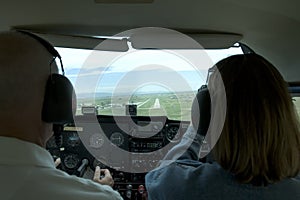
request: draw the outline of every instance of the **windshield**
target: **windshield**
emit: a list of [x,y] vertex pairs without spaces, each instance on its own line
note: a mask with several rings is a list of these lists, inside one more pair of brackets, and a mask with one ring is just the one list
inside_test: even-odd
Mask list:
[[166,116],[170,119],[175,120],[179,120],[190,121],[190,111],[193,100],[197,91],[206,81],[208,69],[214,65],[218,61],[231,55],[242,54],[241,47],[233,47],[228,49],[210,50],[178,50],[174,51],[168,50],[136,50],[129,52],[113,52],[94,50],[73,49],[67,48],[56,48],[62,56],[65,70],[65,74],[71,81],[74,86],[77,97],[77,115],[83,115],[82,110],[87,107],[91,108],[95,108],[96,113],[100,115],[125,115],[150,116]]

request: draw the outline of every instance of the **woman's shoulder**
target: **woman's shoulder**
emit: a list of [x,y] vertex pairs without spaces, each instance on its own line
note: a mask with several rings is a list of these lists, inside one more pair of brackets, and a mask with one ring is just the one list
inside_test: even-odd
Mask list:
[[146,178],[148,182],[157,181],[175,182],[180,180],[181,182],[186,180],[190,185],[192,181],[195,184],[200,184],[203,182],[208,182],[212,181],[213,182],[217,181],[219,183],[224,182],[228,177],[229,179],[231,175],[222,168],[217,162],[209,163],[203,163],[198,161],[192,160],[178,160],[163,167],[159,167],[156,169],[148,173]]

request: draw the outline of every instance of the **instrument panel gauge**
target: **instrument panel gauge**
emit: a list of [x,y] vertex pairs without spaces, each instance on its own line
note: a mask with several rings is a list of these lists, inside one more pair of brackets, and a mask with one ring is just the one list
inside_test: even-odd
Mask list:
[[167,130],[166,137],[170,142],[178,142],[180,139],[179,128],[176,126],[169,126]]
[[54,136],[50,138],[47,142],[46,147],[49,148],[57,148],[58,147],[55,140]]
[[124,142],[124,138],[123,134],[122,134],[119,132],[115,132],[110,136],[110,140],[114,145],[119,146],[121,146]]
[[68,155],[64,158],[63,163],[67,168],[72,169],[76,168],[79,162],[80,161],[78,156],[74,154],[69,154],[71,155]]
[[102,134],[96,133],[97,134],[93,134],[90,138],[90,142],[89,140],[90,144],[90,147],[95,148],[101,148],[103,146],[104,142],[104,138]]
[[71,147],[76,147],[80,145],[80,139],[78,135],[75,134],[71,136],[68,138],[67,144]]

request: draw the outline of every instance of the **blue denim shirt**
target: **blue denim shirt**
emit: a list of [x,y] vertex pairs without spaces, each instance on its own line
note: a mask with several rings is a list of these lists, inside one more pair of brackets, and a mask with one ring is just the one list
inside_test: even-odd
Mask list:
[[200,149],[202,138],[196,134],[192,129],[189,129],[182,139],[180,143],[170,150],[158,168],[150,172],[146,176],[146,187],[148,191],[149,200],[199,200],[203,199],[208,200],[228,199],[232,200],[236,199],[241,200],[265,200],[269,199],[276,200],[300,200],[300,179],[296,178],[286,179],[280,182],[263,187],[252,186],[251,184],[241,184],[237,182],[232,174],[222,168],[217,162],[209,163],[202,163],[198,161],[198,157]]

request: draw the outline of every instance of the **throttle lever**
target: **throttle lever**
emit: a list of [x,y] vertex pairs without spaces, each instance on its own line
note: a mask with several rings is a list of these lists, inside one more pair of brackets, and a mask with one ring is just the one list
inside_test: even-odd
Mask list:
[[89,163],[88,159],[83,159],[81,164],[78,168],[75,173],[76,176],[82,177],[87,168],[87,167]]

